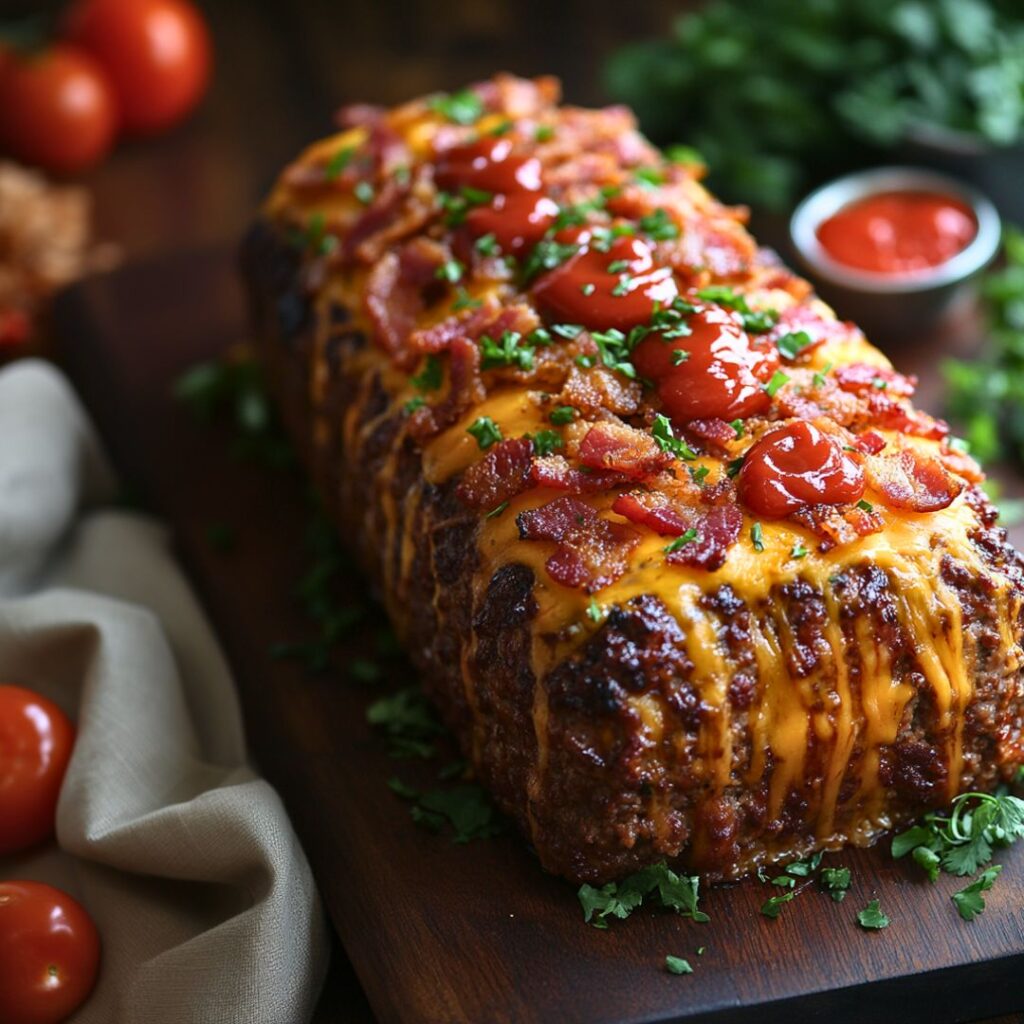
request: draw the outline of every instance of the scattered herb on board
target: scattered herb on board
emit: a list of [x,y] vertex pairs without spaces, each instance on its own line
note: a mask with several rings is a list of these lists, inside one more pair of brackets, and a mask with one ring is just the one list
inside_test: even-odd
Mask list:
[[[891,855],[897,859],[910,854],[932,882],[936,881],[941,870],[961,877],[973,874],[991,861],[995,850],[1009,846],[1024,836],[1024,801],[1002,789],[994,794],[976,793],[963,794],[954,800],[948,814],[934,813],[926,815],[923,822],[893,837]],[[981,894],[991,888],[1001,868],[995,864],[952,898],[962,919],[969,921],[984,910],[985,903]]]
[[[1024,10],[1012,0],[865,0],[855,3],[833,0],[715,0],[679,17],[662,38],[628,45],[613,56],[604,75],[610,96],[633,107],[645,132],[658,143],[687,142],[704,156],[713,190],[724,198],[782,210],[816,182],[851,169],[851,160],[877,164],[913,130],[963,132],[984,143],[1006,146],[1019,140],[1024,129]],[[695,161],[693,151],[679,153],[685,163]]]
[[881,910],[879,899],[872,899],[865,908],[857,913],[857,923],[865,930],[881,930],[889,927],[890,921],[887,915]]
[[607,928],[609,918],[625,919],[646,900],[703,924],[710,919],[699,908],[699,878],[677,875],[663,862],[634,873],[618,883],[611,882],[599,888],[584,883],[578,891],[578,898],[584,913],[584,921],[598,928]]
[[665,956],[665,969],[670,973],[676,975],[685,975],[693,973],[693,969],[687,959],[669,955]]
[[294,454],[284,434],[267,394],[261,366],[247,354],[236,354],[227,359],[198,363],[179,376],[173,387],[174,397],[183,403],[198,420],[205,422],[223,419],[231,426],[233,433],[233,450],[238,456],[275,468],[286,468],[295,465]]
[[851,872],[849,868],[837,868],[829,867],[823,869],[820,876],[820,883],[823,890],[829,893],[835,902],[840,902],[844,900],[851,883]]
[[436,753],[435,740],[444,733],[444,729],[437,717],[432,706],[419,686],[411,686],[379,699],[370,705],[367,711],[367,721],[379,729],[389,738],[391,756],[400,758],[417,757],[428,759]]

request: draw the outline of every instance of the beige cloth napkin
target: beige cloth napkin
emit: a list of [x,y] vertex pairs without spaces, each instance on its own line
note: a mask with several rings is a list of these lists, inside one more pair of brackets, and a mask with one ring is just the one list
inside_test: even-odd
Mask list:
[[148,518],[102,507],[115,497],[115,481],[80,405],[61,375],[42,362],[22,362],[0,372],[0,681],[23,685],[52,698],[78,722],[79,735],[58,806],[58,844],[0,862],[0,877],[44,880],[72,893],[89,909],[103,937],[101,978],[91,1000],[73,1019],[76,1024],[135,1022],[155,1024],[297,1024],[310,1018],[325,973],[329,947],[319,899],[307,862],[277,793],[247,765],[240,714],[229,672],[209,626],[169,552],[165,530]]

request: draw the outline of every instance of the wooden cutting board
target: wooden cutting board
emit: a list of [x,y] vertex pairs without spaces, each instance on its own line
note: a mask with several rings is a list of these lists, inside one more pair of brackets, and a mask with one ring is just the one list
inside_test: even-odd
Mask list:
[[[235,671],[254,756],[287,803],[333,920],[377,1016],[384,1022],[654,1022],[877,1021],[926,1022],[968,1020],[1024,1008],[1024,847],[996,858],[1005,866],[982,917],[970,924],[960,921],[948,896],[963,884],[947,877],[930,886],[912,864],[894,863],[884,850],[851,851],[826,860],[853,868],[852,890],[841,905],[814,890],[803,893],[772,922],[757,911],[774,889],[754,881],[709,892],[702,901],[712,920],[705,925],[645,909],[603,931],[584,925],[573,886],[542,873],[525,842],[513,834],[460,846],[413,825],[407,806],[386,787],[394,774],[414,784],[432,785],[438,766],[393,761],[365,721],[365,709],[385,684],[355,684],[344,671],[347,660],[370,653],[373,621],[340,647],[335,667],[319,676],[269,655],[272,643],[312,637],[311,626],[294,596],[294,585],[306,564],[303,539],[307,513],[301,482],[232,458],[227,431],[199,425],[171,397],[172,383],[185,368],[245,338],[244,308],[231,251],[214,249],[127,268],[68,292],[56,312],[63,359],[125,477],[172,527],[178,548],[220,634]],[[855,914],[876,896],[893,922],[886,931],[867,933],[855,925]],[[229,553],[210,544],[210,526],[228,523],[236,540]],[[667,953],[691,960],[693,976],[672,976],[662,968]],[[933,373],[938,338],[907,356]],[[392,661],[390,684],[408,683],[409,667]],[[347,582],[353,600],[366,598],[366,584],[356,576]]]

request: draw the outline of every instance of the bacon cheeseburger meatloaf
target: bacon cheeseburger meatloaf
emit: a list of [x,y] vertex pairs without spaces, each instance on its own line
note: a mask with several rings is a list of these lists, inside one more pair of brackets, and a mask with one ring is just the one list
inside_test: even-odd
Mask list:
[[739,877],[758,865],[873,838],[968,789],[992,787],[1024,759],[1021,565],[980,488],[981,470],[949,437],[946,425],[911,406],[914,380],[896,372],[852,324],[844,323],[743,229],[744,210],[719,205],[698,182],[700,168],[669,160],[640,136],[627,110],[559,107],[556,82],[499,77],[459,93],[414,101],[391,111],[359,106],[341,112],[342,132],[314,145],[283,172],[245,246],[244,262],[263,354],[287,423],[333,516],[360,556],[428,690],[497,803],[520,823],[547,870],[597,884],[664,858],[712,879]]

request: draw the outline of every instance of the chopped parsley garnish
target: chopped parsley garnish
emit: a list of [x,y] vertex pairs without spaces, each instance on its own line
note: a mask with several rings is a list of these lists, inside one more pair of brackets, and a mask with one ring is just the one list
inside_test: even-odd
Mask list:
[[742,438],[745,430],[745,426],[743,420],[739,419],[735,419],[728,424],[732,428],[737,439]]
[[444,222],[447,226],[455,227],[464,223],[468,211],[474,207],[488,203],[493,197],[490,192],[463,186],[457,195],[446,192],[439,192],[437,196],[438,202],[445,213]]
[[485,450],[503,439],[500,429],[496,423],[488,416],[478,417],[467,429],[467,432],[476,439],[480,449]]
[[664,183],[665,177],[664,173],[660,168],[654,167],[639,167],[634,172],[634,180],[639,184],[645,187],[652,188],[656,187]]
[[481,299],[474,298],[464,286],[458,285],[456,289],[456,298],[452,304],[452,310],[456,312],[468,309],[479,308],[483,304]]
[[435,97],[429,101],[429,108],[451,122],[463,125],[469,125],[475,122],[482,116],[484,108],[482,101],[478,95],[470,90],[466,89],[450,94],[443,94]]
[[636,376],[636,371],[630,359],[631,351],[627,337],[622,331],[613,328],[605,332],[591,331],[591,337],[598,347],[602,363],[608,368],[619,372],[633,380]]
[[408,415],[425,406],[426,402],[422,396],[415,396],[404,402],[403,409],[404,414]]
[[435,271],[435,278],[454,284],[461,281],[464,271],[464,266],[457,260],[453,259],[447,261],[439,266]]
[[440,388],[443,377],[443,371],[440,359],[435,355],[428,355],[420,372],[411,378],[412,385],[419,391],[432,391]]
[[697,877],[677,875],[663,862],[638,871],[620,882],[610,882],[600,888],[585,884],[579,888],[578,897],[584,912],[584,921],[600,928],[607,928],[609,918],[625,919],[649,898],[662,907],[672,910],[699,923],[709,921],[708,915],[699,909],[699,881]]
[[320,211],[311,214],[307,223],[304,239],[305,246],[316,255],[327,256],[338,247],[338,239],[336,235],[328,233],[326,229],[326,216]]
[[961,918],[969,922],[985,910],[985,901],[982,894],[992,888],[995,881],[1003,868],[999,865],[992,865],[977,878],[963,889],[953,894],[952,899]]
[[665,967],[668,972],[674,975],[684,975],[693,973],[693,968],[686,959],[670,955],[665,956]]
[[622,297],[629,293],[633,285],[633,278],[627,274],[622,274],[610,293],[615,297]]
[[861,499],[856,503],[856,507],[864,511],[869,513],[873,511],[874,507],[870,502],[865,499]]
[[690,477],[697,486],[702,487],[706,478],[710,472],[709,467],[703,465],[698,467],[688,467]]
[[495,137],[499,137],[506,134],[514,128],[514,122],[508,119],[503,119],[490,129],[488,134]]
[[700,539],[696,529],[691,527],[662,549],[666,553],[672,553],[679,550],[686,545],[694,541]]
[[497,367],[516,367],[521,370],[531,370],[534,365],[535,347],[528,344],[523,344],[521,335],[517,332],[505,330],[497,343],[489,335],[482,335],[479,340],[482,359],[481,368],[485,370]]
[[771,379],[763,388],[769,397],[774,397],[778,390],[787,383],[790,379],[788,375],[781,371],[775,371]]
[[575,340],[583,330],[582,325],[570,324],[555,324],[550,328],[551,332],[562,338],[569,340]]
[[680,232],[678,226],[671,218],[666,209],[659,207],[654,211],[642,217],[638,222],[639,230],[656,241],[668,241],[677,238]]
[[802,559],[808,554],[808,550],[802,543],[797,542],[793,547],[789,556],[794,559]]
[[411,178],[411,169],[406,165],[400,165],[393,170],[393,178],[398,185],[403,188],[409,185]]
[[575,415],[575,409],[571,406],[560,406],[553,409],[548,418],[552,424],[559,425],[565,425],[573,422]]
[[338,178],[349,165],[357,150],[357,146],[347,146],[342,148],[332,155],[325,166],[324,173],[326,179],[330,181]]
[[554,137],[555,131],[553,126],[549,125],[538,125],[534,131],[534,139],[538,142],[544,142],[549,141]]
[[595,598],[591,597],[587,610],[587,616],[595,623],[599,622],[601,618],[601,611],[600,607],[597,603]]
[[464,844],[476,839],[489,838],[504,832],[507,826],[482,788],[475,783],[461,783],[450,788],[434,789],[416,797],[416,802],[411,809],[411,817],[418,824],[432,832],[439,832],[446,825],[452,829],[452,843]]
[[750,532],[751,540],[755,551],[760,552],[764,552],[763,529],[760,522],[756,522],[752,524]]
[[828,867],[823,869],[820,876],[821,885],[830,895],[835,902],[842,902],[846,895],[851,883],[851,870],[845,867],[839,868]]
[[625,259],[611,261],[607,266],[607,272],[611,274],[618,274],[628,270],[630,265],[630,261]]
[[372,184],[369,181],[363,180],[356,183],[353,190],[353,194],[358,201],[364,205],[369,205],[373,200],[375,196],[375,191]]
[[729,461],[726,466],[726,472],[728,477],[732,478],[738,475],[744,463],[744,455]]
[[776,344],[779,351],[783,356],[791,360],[796,359],[801,351],[813,344],[813,340],[807,332],[801,330],[796,332],[788,332],[782,335],[777,339]]
[[552,454],[555,450],[564,446],[564,443],[561,437],[556,431],[545,429],[536,433],[524,435],[531,440],[536,454],[542,457]]
[[588,297],[593,295],[596,287],[594,283],[590,282],[580,285],[580,290],[583,295]]
[[705,164],[705,159],[699,151],[690,146],[677,144],[668,147],[665,151],[666,158],[672,163],[686,165],[698,164],[702,165]]
[[536,244],[523,264],[522,273],[524,280],[528,281],[541,272],[554,269],[576,254],[579,250],[579,245],[571,242],[563,243],[551,238],[545,238]]
[[[892,856],[898,859],[912,852],[916,861],[934,881],[939,868],[955,875],[964,876],[972,874],[991,860],[995,848],[1008,846],[1024,836],[1024,800],[1005,792],[995,794],[969,793],[960,795],[953,801],[948,816],[936,811],[925,816],[923,823],[895,836],[892,843]],[[926,851],[925,855],[918,855],[918,850]]]
[[652,434],[661,451],[667,452],[678,458],[690,461],[694,460],[697,456],[684,439],[675,437],[670,420],[662,414],[656,414],[652,426]]
[[395,757],[412,757],[431,758],[435,752],[434,742],[444,731],[431,705],[419,686],[411,686],[376,701],[367,708],[367,722],[385,732],[391,745],[390,754]]
[[781,911],[783,906],[794,899],[796,895],[795,890],[791,890],[772,896],[763,903],[760,909],[761,914],[771,919],[777,919]]
[[774,310],[751,310],[745,296],[729,286],[711,286],[698,291],[698,297],[706,301],[710,301],[734,310],[740,314],[744,329],[752,333],[762,333],[771,329],[778,322],[778,313]]
[[831,371],[833,364],[829,361],[821,370],[815,372],[812,379],[814,386],[819,388],[824,387],[826,380],[826,375]]
[[488,233],[477,238],[474,244],[475,250],[484,256],[495,256],[500,254],[501,250],[494,233]]
[[880,908],[880,902],[877,898],[870,901],[866,907],[857,913],[857,923],[866,930],[881,930],[887,928],[891,922],[888,917]]
[[541,347],[547,346],[553,343],[552,335],[546,328],[540,327],[530,332],[528,336],[528,341],[536,346]]
[[502,514],[507,508],[509,504],[509,500],[505,500],[485,515],[486,519],[496,518]]

